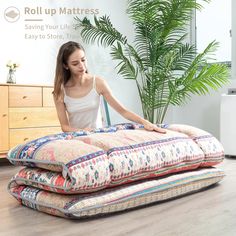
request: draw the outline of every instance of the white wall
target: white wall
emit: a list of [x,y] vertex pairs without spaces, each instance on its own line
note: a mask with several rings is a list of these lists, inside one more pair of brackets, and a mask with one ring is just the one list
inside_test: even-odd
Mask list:
[[231,0],[232,2],[232,7],[231,11],[232,17],[231,21],[232,25],[231,31],[232,37],[231,50],[232,54],[231,52],[232,64],[232,76],[231,74],[232,79],[236,80],[236,17],[235,12],[236,6],[236,2],[235,0]]
[[225,61],[231,61],[231,39],[230,35],[231,23],[231,0],[213,0],[209,3],[201,1],[204,7],[201,11],[197,11],[196,16],[196,27],[197,35],[196,33],[197,48],[199,52],[203,51],[206,46],[212,41],[215,40],[219,43],[219,47],[215,54],[215,59],[220,62]]
[[[98,16],[109,15],[115,27],[131,39],[132,26],[126,14],[126,1],[106,0],[73,0],[43,0],[39,1],[27,0],[15,1],[17,0],[1,0],[1,16],[9,12],[8,7],[14,7],[18,9],[20,13],[20,17],[18,21],[14,22],[9,22],[9,17],[0,18],[1,31],[0,56],[0,70],[1,72],[0,83],[5,83],[8,70],[6,66],[8,61],[18,62],[21,66],[17,69],[16,76],[16,82],[19,84],[53,84],[56,56],[60,45],[68,40],[81,41],[78,30],[74,30],[72,26],[77,21],[73,20],[75,16],[82,17],[86,16],[90,18],[93,18],[92,10]],[[88,61],[89,71],[105,78],[110,85],[116,97],[127,107],[137,113],[141,114],[140,104],[136,87],[134,81],[126,81],[117,76],[115,69],[115,62],[112,63],[109,51],[95,45],[84,45],[86,50]],[[111,110],[111,117],[112,123],[124,122],[123,119]],[[89,14],[81,13],[82,9],[89,9]],[[51,39],[51,35],[62,37],[58,39]],[[67,9],[67,13],[60,12],[65,6]],[[72,8],[80,9],[75,15]],[[46,28],[49,25],[51,29]]]

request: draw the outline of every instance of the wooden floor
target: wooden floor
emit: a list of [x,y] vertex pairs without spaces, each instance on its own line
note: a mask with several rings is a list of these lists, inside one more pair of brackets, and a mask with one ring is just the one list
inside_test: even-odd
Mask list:
[[236,236],[236,158],[226,158],[224,162],[218,166],[226,171],[226,177],[220,183],[206,190],[170,201],[168,201],[139,209],[103,217],[95,218],[88,220],[69,220],[44,214],[19,205],[17,201],[7,192],[7,184],[12,175],[17,172],[18,168],[12,166],[0,164],[0,236],[26,236],[49,235],[88,236],[92,235],[103,236],[121,236],[125,235],[132,236],[190,236]]

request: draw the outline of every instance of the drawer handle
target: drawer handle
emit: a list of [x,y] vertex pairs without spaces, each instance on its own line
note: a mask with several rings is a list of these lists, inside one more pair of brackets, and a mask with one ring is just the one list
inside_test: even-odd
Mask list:
[[28,117],[24,117],[23,120],[26,120],[27,118]]
[[5,117],[8,115],[6,114],[1,115],[4,117]]
[[28,140],[30,138],[24,138],[24,141]]
[[23,99],[26,99],[27,97],[28,96],[23,96]]

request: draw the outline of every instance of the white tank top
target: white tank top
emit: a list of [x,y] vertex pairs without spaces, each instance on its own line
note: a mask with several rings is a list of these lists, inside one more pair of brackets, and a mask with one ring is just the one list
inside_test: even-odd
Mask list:
[[97,92],[96,90],[96,86],[95,75],[93,78],[93,86],[89,93],[83,97],[79,98],[73,98],[66,95],[65,90],[64,91],[64,102],[67,110],[69,121],[69,123],[71,127],[80,129],[87,128],[98,128],[102,127],[102,119],[100,109],[100,96]]

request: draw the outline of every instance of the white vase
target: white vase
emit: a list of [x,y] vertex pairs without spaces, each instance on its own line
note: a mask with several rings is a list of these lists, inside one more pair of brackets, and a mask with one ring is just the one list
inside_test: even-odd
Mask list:
[[16,82],[16,80],[15,71],[10,69],[8,75],[7,74],[7,79],[6,83],[10,83],[15,84]]

